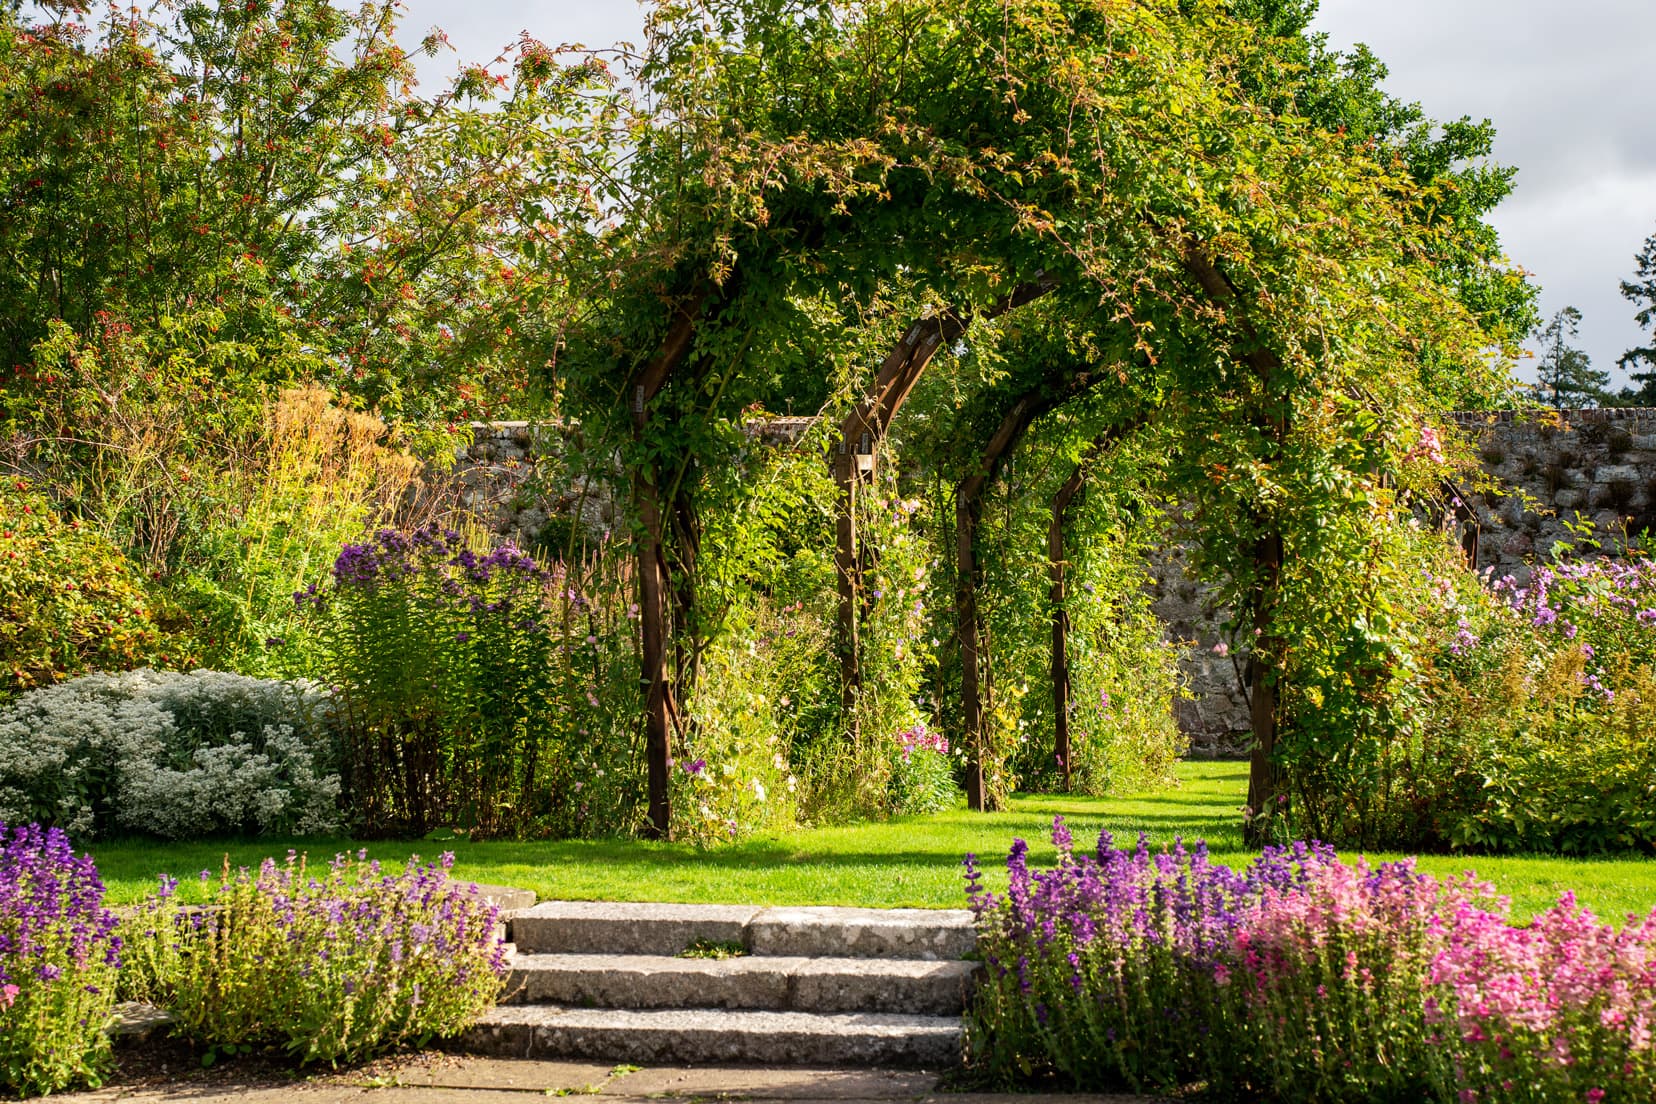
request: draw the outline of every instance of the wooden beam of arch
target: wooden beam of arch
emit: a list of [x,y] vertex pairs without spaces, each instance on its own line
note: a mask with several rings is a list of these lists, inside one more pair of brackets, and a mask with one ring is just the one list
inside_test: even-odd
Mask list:
[[[836,639],[841,661],[843,710],[855,720],[855,702],[861,687],[860,629],[863,618],[864,566],[856,522],[858,488],[873,478],[873,459],[892,422],[938,351],[951,345],[969,329],[973,314],[950,311],[915,321],[899,339],[881,365],[863,399],[843,419],[833,468],[837,487],[836,535],[836,578],[839,596]],[[995,318],[1043,297],[1057,287],[1057,280],[1040,271],[1032,281],[1019,285],[981,312],[981,318]]]
[[[648,820],[644,835],[650,838],[668,839],[671,827],[670,786],[671,730],[679,714],[667,668],[667,636],[666,595],[671,581],[665,550],[665,526],[658,471],[646,471],[642,464],[632,472],[632,504],[644,532],[636,547],[640,625],[640,682],[645,692],[645,711]],[[673,319],[658,351],[632,378],[626,394],[636,441],[643,443],[649,427],[654,400],[690,354],[697,328],[715,292],[705,289],[692,294],[674,308]]]

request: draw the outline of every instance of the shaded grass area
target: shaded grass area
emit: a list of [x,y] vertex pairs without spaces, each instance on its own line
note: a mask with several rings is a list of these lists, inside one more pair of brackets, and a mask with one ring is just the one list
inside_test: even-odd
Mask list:
[[[1242,845],[1239,814],[1246,790],[1246,765],[1221,762],[1180,763],[1177,789],[1113,798],[1019,795],[1006,812],[986,815],[959,809],[922,817],[801,831],[709,849],[624,839],[540,842],[467,842],[358,843],[347,840],[262,840],[172,844],[131,840],[102,842],[91,848],[114,903],[131,903],[153,889],[159,872],[179,876],[187,898],[205,899],[205,888],[192,876],[205,868],[217,872],[227,855],[232,866],[254,865],[267,855],[281,858],[290,847],[320,859],[365,845],[373,858],[399,863],[412,853],[432,858],[445,849],[456,853],[455,874],[479,882],[524,887],[546,898],[710,903],[855,905],[878,907],[962,907],[962,856],[971,851],[988,870],[991,889],[1005,887],[1004,859],[1014,837],[1030,841],[1032,864],[1050,864],[1054,854],[1048,837],[1053,815],[1066,816],[1080,845],[1091,846],[1100,828],[1107,828],[1123,846],[1146,832],[1154,845],[1205,839],[1217,860],[1241,867],[1253,857]],[[1515,914],[1527,918],[1570,890],[1603,918],[1656,908],[1656,859],[1629,857],[1598,858],[1425,856],[1420,868],[1442,876],[1473,869],[1513,898]]]

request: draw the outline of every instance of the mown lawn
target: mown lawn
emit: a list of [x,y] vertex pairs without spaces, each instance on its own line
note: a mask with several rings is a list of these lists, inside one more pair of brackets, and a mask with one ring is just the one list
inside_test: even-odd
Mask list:
[[[192,897],[205,894],[193,875],[204,869],[218,870],[227,854],[233,865],[253,865],[266,855],[282,856],[290,846],[317,858],[363,846],[384,862],[453,850],[457,874],[480,882],[528,887],[544,898],[927,907],[959,907],[963,902],[961,858],[973,851],[991,872],[991,885],[1005,886],[1004,861],[1011,840],[1021,836],[1032,844],[1032,862],[1050,862],[1053,852],[1047,836],[1054,814],[1067,816],[1079,845],[1107,827],[1123,843],[1146,831],[1154,844],[1205,839],[1218,860],[1244,866],[1251,856],[1242,847],[1238,815],[1246,787],[1245,766],[1235,763],[1188,762],[1179,766],[1181,785],[1175,790],[1111,799],[1042,795],[1018,797],[1010,811],[986,816],[959,810],[924,817],[799,832],[706,850],[683,845],[634,841],[357,843],[345,840],[267,840],[162,845],[151,841],[108,841],[91,848],[115,904],[132,902],[151,890],[160,871],[179,876]],[[1513,898],[1515,914],[1526,917],[1573,889],[1582,903],[1607,919],[1656,908],[1656,859],[1636,857],[1599,858],[1427,856],[1419,860],[1423,870],[1446,875],[1473,869]]]

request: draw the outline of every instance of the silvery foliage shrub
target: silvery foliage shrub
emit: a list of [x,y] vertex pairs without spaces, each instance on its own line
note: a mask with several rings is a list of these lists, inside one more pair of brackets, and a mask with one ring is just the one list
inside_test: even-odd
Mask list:
[[0,821],[53,823],[84,841],[117,828],[176,838],[250,832],[307,835],[337,830],[340,781],[335,767],[328,697],[312,683],[265,680],[212,671],[185,673],[140,670],[119,674],[94,674],[26,693],[0,712]]

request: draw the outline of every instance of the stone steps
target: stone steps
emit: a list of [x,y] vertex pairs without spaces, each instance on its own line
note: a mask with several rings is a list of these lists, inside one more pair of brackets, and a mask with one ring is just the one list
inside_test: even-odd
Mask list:
[[970,913],[959,911],[547,902],[512,913],[508,928],[513,947],[507,1000],[458,1041],[463,1049],[479,1054],[554,1059],[582,1058],[638,1064],[757,1063],[772,1066],[950,1067],[960,1059],[962,1011],[978,965],[964,959],[976,945]]

